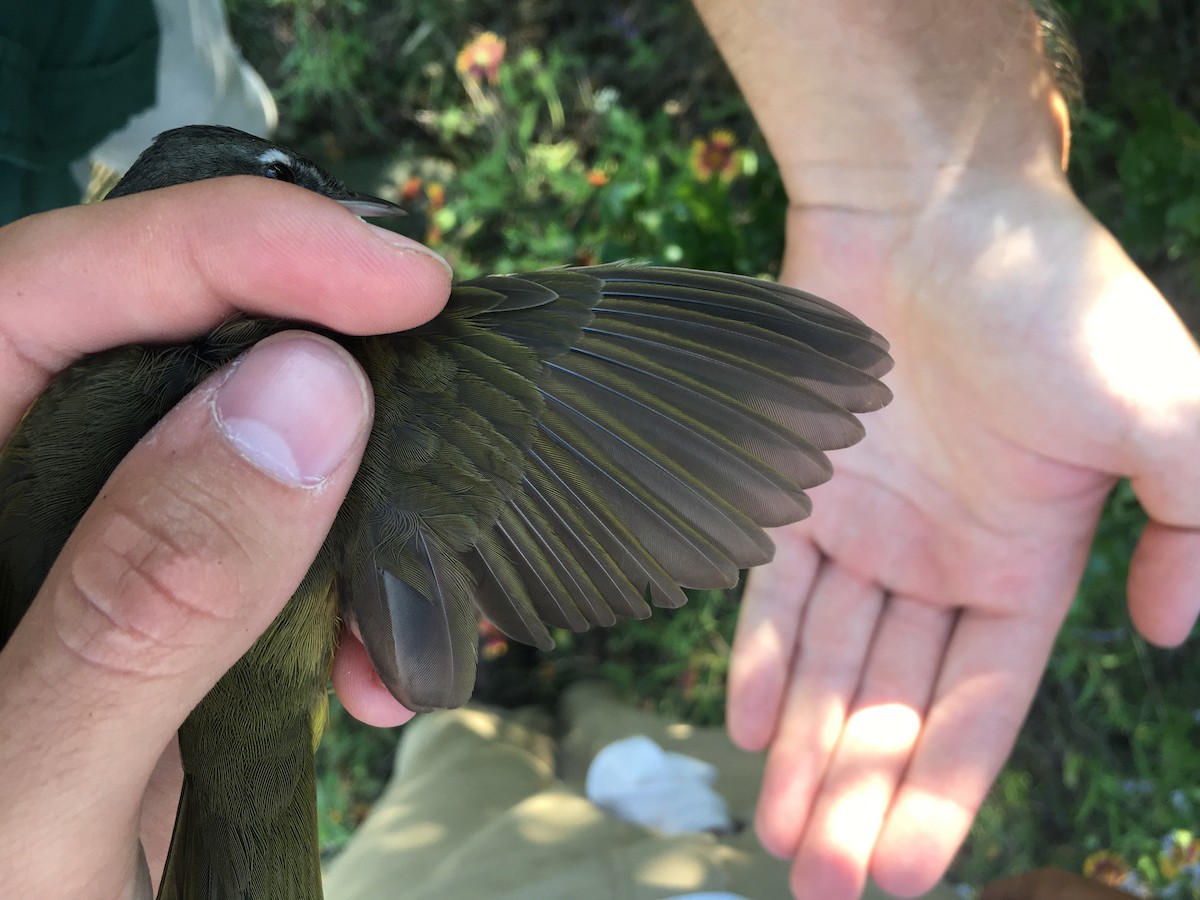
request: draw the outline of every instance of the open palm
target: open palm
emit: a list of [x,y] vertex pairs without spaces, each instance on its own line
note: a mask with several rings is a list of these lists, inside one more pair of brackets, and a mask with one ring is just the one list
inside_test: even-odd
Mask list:
[[1149,639],[1168,644],[1184,639],[1196,615],[1200,565],[1200,351],[1161,297],[1057,177],[995,179],[967,172],[911,216],[880,216],[841,211],[795,211],[790,221],[784,279],[847,306],[892,340],[894,404],[866,420],[867,438],[835,456],[834,480],[814,492],[815,513],[807,522],[777,532],[778,559],[751,579],[735,645],[729,700],[729,731],[743,747],[771,749],[756,826],[768,849],[794,858],[793,888],[800,897],[856,898],[868,871],[889,891],[912,893],[927,889],[950,861],[1013,743],[1078,582],[1099,513],[1116,476],[1128,475],[1152,518],[1131,568],[1130,603],[1135,622]]

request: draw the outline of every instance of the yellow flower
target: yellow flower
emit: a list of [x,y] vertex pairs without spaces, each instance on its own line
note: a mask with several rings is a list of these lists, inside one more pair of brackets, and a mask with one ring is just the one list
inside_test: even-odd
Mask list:
[[1085,861],[1083,867],[1083,875],[1088,878],[1116,888],[1131,871],[1130,866],[1120,855],[1108,850],[1100,850],[1091,854]]
[[741,173],[741,151],[737,149],[735,136],[729,130],[715,130],[705,139],[698,138],[693,142],[689,162],[695,177],[702,182],[710,181],[715,175],[725,182],[731,181]]
[[430,182],[426,187],[425,191],[430,211],[436,212],[444,207],[445,203],[445,186],[438,182]]
[[1168,881],[1176,881],[1185,871],[1196,872],[1200,867],[1200,844],[1190,831],[1177,830],[1166,838],[1159,860],[1159,869]]
[[504,59],[506,50],[506,41],[491,31],[480,34],[461,49],[456,58],[456,71],[463,77],[473,82],[478,83],[486,79],[492,85],[497,84],[500,66]]

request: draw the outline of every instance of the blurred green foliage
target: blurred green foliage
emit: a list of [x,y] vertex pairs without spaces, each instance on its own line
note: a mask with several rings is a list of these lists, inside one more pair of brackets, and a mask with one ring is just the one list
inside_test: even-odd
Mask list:
[[699,177],[691,158],[712,142],[701,138],[698,151],[679,139],[675,122],[661,110],[646,118],[631,111],[611,86],[593,90],[563,54],[526,48],[499,69],[496,86],[467,82],[470,103],[427,113],[421,118],[448,153],[443,206],[432,214],[433,232],[424,235],[446,252],[458,272],[513,271],[555,264],[631,258],[671,263],[697,259],[714,268],[761,272],[779,255],[784,202],[775,172],[762,176],[757,167],[758,153],[735,146],[728,151],[735,178]]
[[1185,269],[1184,290],[1195,294],[1200,283],[1200,85],[1200,18],[1193,0],[1059,0],[1083,63],[1083,104],[1076,121],[1070,173],[1076,189],[1086,204],[1112,231],[1135,259],[1154,274],[1167,264]]
[[317,785],[319,816],[319,836],[323,859],[339,851],[369,812],[371,805],[382,791],[392,771],[392,756],[399,733],[397,729],[381,729],[365,725],[352,718],[338,702],[336,695],[331,694],[326,735],[317,750]]
[[[492,31],[506,38],[513,51],[552,48],[594,87],[617,87],[628,109],[645,118],[673,101],[681,119],[709,124],[741,107],[733,84],[690,6],[684,2],[653,3],[640,0],[619,4],[582,0],[574,4],[557,0],[261,0],[226,0],[234,36],[246,55],[277,92],[285,111],[279,137],[298,146],[318,135],[331,134],[351,155],[370,153],[411,140],[432,147],[421,123],[422,114],[463,104],[463,88],[453,68],[457,52],[481,31]],[[569,81],[555,86],[564,96],[564,115],[571,121],[576,113]],[[356,49],[345,65],[335,53],[348,44]],[[314,75],[322,68],[332,73],[324,79],[292,77],[297,72]]]
[[556,646],[550,657],[557,663],[549,675],[568,680],[578,676],[603,677],[634,704],[697,725],[718,725],[724,722],[725,687],[740,589],[733,591],[688,591],[688,605],[676,610],[656,610],[649,620],[586,635],[555,632]]
[[[759,273],[776,269],[782,245],[783,190],[751,121],[701,25],[686,4],[567,4],[535,0],[518,3],[417,1],[400,5],[368,0],[229,0],[234,30],[248,56],[278,89],[284,116],[280,136],[361,183],[368,176],[385,197],[420,183],[405,204],[415,215],[400,227],[436,244],[462,275],[627,257],[667,263],[702,259],[707,267]],[[506,37],[510,48],[495,84],[462,78],[455,70],[455,56],[485,26]],[[737,179],[697,179],[689,163],[693,143],[725,125],[733,126],[739,170]],[[340,170],[339,161],[357,159],[360,168]],[[687,66],[666,65],[672,49]],[[377,159],[373,170],[360,167],[363,155]]]
[[[759,273],[778,271],[785,201],[777,172],[712,44],[686,1],[612,4],[582,0],[227,0],[236,36],[246,54],[278,92],[284,117],[280,137],[325,161],[360,188],[404,199],[410,234],[436,244],[462,274],[631,258]],[[1123,592],[1129,556],[1144,518],[1126,485],[1115,493],[1098,532],[1079,597],[1062,631],[1027,725],[951,876],[975,886],[998,875],[1049,863],[1080,871],[1090,857],[1128,873],[1128,885],[1179,897],[1198,896],[1183,870],[1193,846],[1179,837],[1200,818],[1200,662],[1193,651],[1152,649],[1130,629]],[[1081,102],[1074,104],[1071,177],[1080,196],[1169,294],[1200,311],[1200,12],[1193,0],[1060,0],[1057,21],[1078,48]],[[520,673],[533,699],[547,700],[569,679],[600,673],[641,703],[706,724],[720,722],[735,600],[709,591],[682,609],[590,636],[563,635],[558,649]],[[387,775],[393,735],[356,727],[337,711],[321,753],[322,839],[331,847],[345,841]],[[463,77],[455,68],[457,55],[485,30],[508,41],[502,64]],[[1061,44],[1065,83],[1072,83],[1070,42]]]

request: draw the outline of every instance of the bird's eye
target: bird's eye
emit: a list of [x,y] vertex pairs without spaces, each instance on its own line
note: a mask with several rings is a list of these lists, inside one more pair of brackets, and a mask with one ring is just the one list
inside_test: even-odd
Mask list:
[[276,161],[269,164],[265,169],[263,174],[267,177],[290,183],[295,183],[295,174],[291,167],[284,163]]

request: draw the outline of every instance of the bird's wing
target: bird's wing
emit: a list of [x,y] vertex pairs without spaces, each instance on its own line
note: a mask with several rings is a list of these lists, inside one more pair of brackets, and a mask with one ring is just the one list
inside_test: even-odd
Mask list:
[[685,602],[681,587],[732,587],[739,569],[767,562],[774,548],[762,528],[800,520],[811,509],[804,491],[832,474],[824,451],[851,445],[864,434],[855,414],[883,407],[891,394],[878,379],[892,365],[885,340],[853,316],[813,296],[761,280],[678,269],[608,266],[489,277],[457,285],[446,314],[416,333],[392,336],[364,355],[373,378],[416,385],[391,409],[377,409],[376,428],[359,483],[390,485],[383,493],[351,495],[348,546],[360,549],[344,567],[342,590],[357,617],[370,655],[393,694],[413,708],[458,705],[468,699],[474,681],[477,609],[513,639],[551,647],[547,624],[577,630],[649,614],[649,604],[674,607]]

